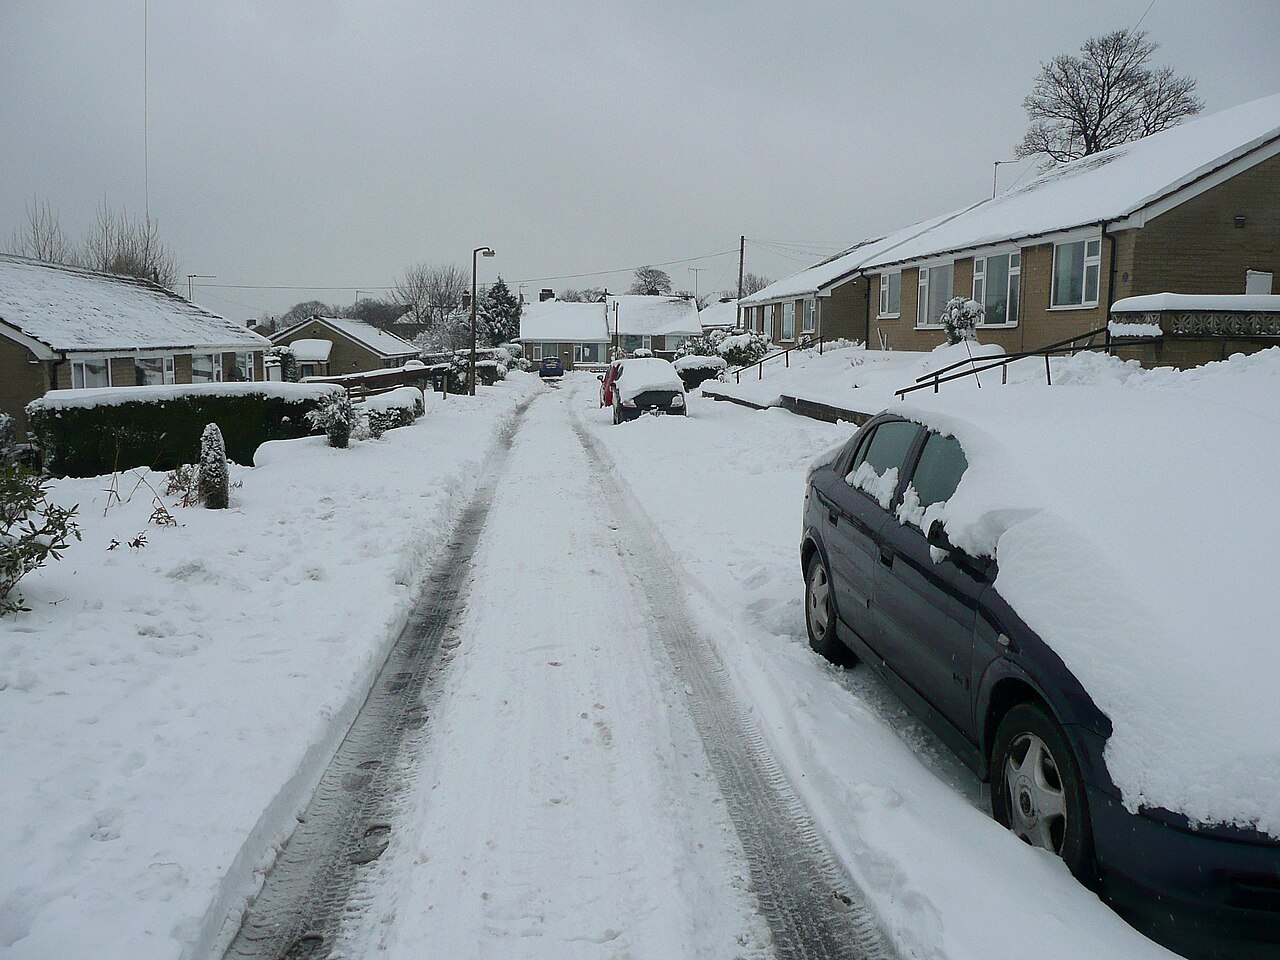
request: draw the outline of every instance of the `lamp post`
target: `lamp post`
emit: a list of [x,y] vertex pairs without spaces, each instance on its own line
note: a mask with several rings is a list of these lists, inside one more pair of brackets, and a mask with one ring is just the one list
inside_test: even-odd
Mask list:
[[205,275],[192,274],[187,275],[188,283],[188,299],[190,302],[193,298],[193,279],[216,279],[216,276],[212,275]]
[[473,250],[473,263],[471,293],[470,341],[470,361],[469,394],[474,396],[476,391],[477,337],[477,284],[476,280],[477,268],[477,256],[494,257],[496,252],[490,247],[482,246]]

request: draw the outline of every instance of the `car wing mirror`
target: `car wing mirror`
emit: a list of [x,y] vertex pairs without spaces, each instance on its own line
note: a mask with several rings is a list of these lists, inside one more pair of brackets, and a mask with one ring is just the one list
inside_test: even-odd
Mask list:
[[955,550],[946,533],[942,519],[934,519],[930,525],[926,535],[927,542],[930,546],[944,551],[951,552]]
[[603,382],[605,378],[603,374],[598,374],[597,379],[601,382]]

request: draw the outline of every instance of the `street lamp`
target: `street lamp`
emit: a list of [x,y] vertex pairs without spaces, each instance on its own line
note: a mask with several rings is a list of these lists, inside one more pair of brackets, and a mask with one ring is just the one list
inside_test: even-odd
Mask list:
[[190,302],[193,298],[193,279],[216,279],[216,276],[212,275],[205,275],[192,274],[187,275],[188,283],[188,299]]
[[490,247],[485,246],[473,249],[473,263],[471,293],[471,310],[470,339],[471,343],[470,362],[470,373],[469,394],[474,396],[476,389],[476,374],[477,354],[476,350],[477,336],[476,320],[477,316],[477,285],[476,281],[477,265],[477,256],[494,257],[496,252]]

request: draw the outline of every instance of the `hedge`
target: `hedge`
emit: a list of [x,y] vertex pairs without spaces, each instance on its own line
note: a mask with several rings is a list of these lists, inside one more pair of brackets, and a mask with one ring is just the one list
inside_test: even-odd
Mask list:
[[27,405],[29,427],[42,453],[44,469],[55,476],[93,476],[136,467],[170,469],[199,459],[201,434],[209,423],[216,423],[223,434],[228,458],[243,465],[252,465],[254,452],[265,441],[298,438],[313,432],[304,415],[319,406],[326,397],[345,392],[336,385],[273,383],[235,383],[53,391]]

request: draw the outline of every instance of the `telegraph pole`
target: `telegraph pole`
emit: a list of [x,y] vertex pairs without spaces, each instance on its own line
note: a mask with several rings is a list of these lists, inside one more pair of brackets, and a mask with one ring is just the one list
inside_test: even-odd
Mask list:
[[743,328],[742,317],[742,308],[740,302],[743,295],[744,266],[745,252],[745,235],[741,235],[740,239],[739,262],[737,298],[737,328]]
[[693,274],[695,286],[695,301],[698,301],[698,274],[707,268],[689,267],[689,271]]

